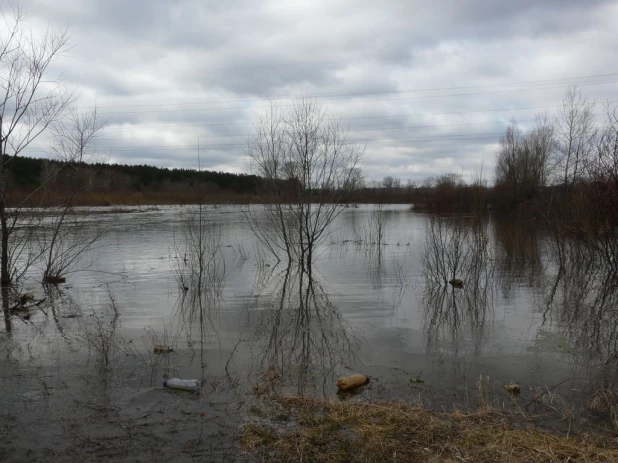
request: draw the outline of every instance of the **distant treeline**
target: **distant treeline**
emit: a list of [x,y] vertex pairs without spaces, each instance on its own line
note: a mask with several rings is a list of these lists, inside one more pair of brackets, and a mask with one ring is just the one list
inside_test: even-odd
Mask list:
[[177,203],[195,203],[201,198],[207,201],[238,202],[257,195],[260,189],[261,179],[255,175],[188,169],[173,169],[142,165],[129,165],[94,163],[75,163],[67,164],[54,160],[16,156],[10,159],[5,156],[6,165],[10,172],[10,180],[15,187],[13,194],[15,201],[19,201],[34,190],[38,191],[31,202],[40,202],[42,197],[46,195],[48,202],[53,203],[53,198],[63,195],[64,184],[63,177],[69,173],[73,176],[77,175],[81,187],[75,199],[75,204],[94,205],[104,204]]

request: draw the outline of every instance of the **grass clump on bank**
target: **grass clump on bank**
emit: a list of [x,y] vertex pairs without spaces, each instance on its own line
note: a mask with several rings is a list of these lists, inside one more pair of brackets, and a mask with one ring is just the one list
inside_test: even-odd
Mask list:
[[275,419],[265,420],[261,418],[244,428],[242,442],[244,449],[266,461],[287,461],[342,462],[348,461],[381,462],[386,461],[465,462],[614,462],[618,461],[618,444],[608,438],[587,436],[565,437],[529,426],[515,426],[503,414],[487,409],[480,410],[473,413],[430,411],[419,406],[401,403],[345,403],[293,397],[274,398]]

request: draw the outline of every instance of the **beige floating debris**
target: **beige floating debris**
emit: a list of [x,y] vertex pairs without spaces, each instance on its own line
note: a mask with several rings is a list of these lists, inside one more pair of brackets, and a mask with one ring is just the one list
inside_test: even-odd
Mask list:
[[173,349],[168,346],[163,345],[159,344],[155,344],[154,347],[154,354],[164,354],[168,353],[173,352]]
[[349,376],[340,378],[337,382],[337,386],[340,391],[350,391],[358,388],[369,383],[371,378],[363,374],[355,374]]
[[520,385],[516,383],[512,383],[514,384],[509,384],[504,386],[504,387],[508,393],[509,392],[513,394],[519,394],[521,390]]

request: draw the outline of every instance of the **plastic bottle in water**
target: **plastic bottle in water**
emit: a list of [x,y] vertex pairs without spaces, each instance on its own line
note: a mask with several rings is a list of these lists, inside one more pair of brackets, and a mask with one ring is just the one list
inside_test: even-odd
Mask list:
[[195,379],[191,379],[185,380],[177,378],[173,378],[167,380],[163,382],[163,386],[165,387],[184,390],[191,391],[198,391],[200,388],[200,381]]

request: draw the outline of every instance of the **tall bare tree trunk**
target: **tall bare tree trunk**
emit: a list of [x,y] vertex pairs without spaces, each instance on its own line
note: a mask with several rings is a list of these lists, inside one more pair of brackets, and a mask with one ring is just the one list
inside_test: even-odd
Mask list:
[[1,287],[8,287],[11,283],[9,268],[9,258],[8,254],[9,246],[9,241],[8,220],[6,213],[5,203],[4,199],[0,199],[0,216],[1,238],[0,246],[1,248],[0,282]]

